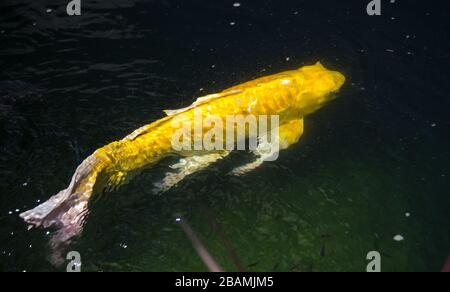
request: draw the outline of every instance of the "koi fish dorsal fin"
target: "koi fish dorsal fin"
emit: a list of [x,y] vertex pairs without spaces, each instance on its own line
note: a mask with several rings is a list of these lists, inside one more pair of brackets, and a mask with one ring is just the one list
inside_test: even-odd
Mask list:
[[227,97],[241,92],[241,90],[234,90],[230,91],[227,91],[219,93],[208,95],[201,97],[198,98],[194,103],[187,107],[179,109],[173,110],[164,110],[165,114],[169,116],[173,116],[177,114],[185,112],[191,109],[196,107],[207,103],[212,100],[219,98]]
[[150,124],[144,126],[136,130],[124,138],[123,140],[127,140],[132,141],[139,137],[140,136],[144,135],[150,132],[154,129],[171,119],[173,117],[168,116],[161,119]]
[[136,130],[128,136],[123,139],[125,140],[130,140],[130,141],[134,140],[140,136],[144,135],[148,133],[162,124],[173,118],[173,116],[179,113],[185,112],[200,105],[207,103],[212,100],[215,99],[230,96],[241,92],[241,90],[234,90],[230,91],[225,91],[221,93],[213,94],[201,97],[196,100],[193,104],[188,107],[176,110],[165,110],[167,117],[161,119],[153,123],[144,126]]

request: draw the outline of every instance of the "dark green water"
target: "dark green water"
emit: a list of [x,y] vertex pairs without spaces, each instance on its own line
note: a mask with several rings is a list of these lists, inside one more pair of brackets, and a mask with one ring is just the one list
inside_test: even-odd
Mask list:
[[[433,4],[411,1],[384,2],[382,17],[369,17],[365,12],[366,1],[220,1],[122,1],[105,5],[93,0],[83,3],[83,17],[67,17],[64,1],[6,1],[0,3],[0,81],[21,80],[20,91],[9,83],[0,83],[0,271],[64,271],[50,265],[47,230],[27,230],[17,213],[33,207],[66,187],[77,165],[97,148],[123,137],[136,128],[162,117],[162,110],[190,104],[196,96],[212,93],[253,78],[321,61],[327,66],[344,73],[348,80],[338,99],[305,121],[305,136],[298,144],[281,154],[280,158],[243,177],[231,178],[224,174],[250,156],[240,153],[187,179],[176,188],[159,197],[151,192],[158,169],[145,173],[117,192],[111,193],[94,203],[83,234],[70,247],[81,253],[84,271],[207,271],[175,219],[180,214],[187,221],[213,256],[226,271],[238,270],[236,263],[248,271],[366,271],[366,254],[373,250],[382,253],[382,271],[439,271],[450,251],[450,225],[449,172],[450,154],[449,84],[450,46],[448,8],[438,1]],[[396,234],[405,238],[400,242],[393,240]],[[235,2],[243,4],[238,8],[232,7]]]

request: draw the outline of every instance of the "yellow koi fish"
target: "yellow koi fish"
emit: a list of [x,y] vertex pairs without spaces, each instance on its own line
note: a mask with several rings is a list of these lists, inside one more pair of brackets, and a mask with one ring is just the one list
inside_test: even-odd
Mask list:
[[[176,151],[173,147],[173,137],[183,123],[194,120],[195,111],[200,109],[204,117],[212,115],[222,118],[232,115],[254,116],[269,115],[279,115],[278,137],[280,149],[285,149],[298,141],[303,132],[303,118],[317,110],[330,101],[345,82],[345,78],[341,73],[328,70],[319,63],[314,65],[261,78],[229,88],[219,93],[199,98],[189,107],[182,109],[165,111],[167,116],[137,130],[122,140],[114,142],[97,150],[78,167],[67,189],[63,190],[39,206],[20,215],[30,227],[48,227],[54,225],[59,228],[55,241],[65,242],[82,231],[83,218],[88,211],[88,203],[93,194],[108,188],[113,189],[125,183],[133,173],[156,164],[166,157],[176,155],[182,158],[173,168],[176,172],[167,174],[163,181],[156,185],[157,191],[164,191],[174,186],[185,177],[228,155],[229,150],[217,151]],[[262,153],[254,152],[260,156],[255,162],[237,168],[232,172],[238,175],[248,172],[262,163]],[[204,125],[207,131],[212,125]]]

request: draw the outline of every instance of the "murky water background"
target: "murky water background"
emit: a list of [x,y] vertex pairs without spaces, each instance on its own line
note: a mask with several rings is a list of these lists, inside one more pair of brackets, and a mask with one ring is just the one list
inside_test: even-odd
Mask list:
[[[163,116],[162,110],[190,104],[195,98],[253,78],[321,61],[327,66],[343,72],[349,79],[338,100],[306,120],[305,133],[299,144],[284,152],[278,161],[267,164],[245,177],[231,178],[223,175],[247,157],[239,154],[185,180],[181,185],[162,196],[151,194],[152,183],[159,170],[148,171],[117,192],[111,193],[94,203],[83,235],[71,247],[82,254],[84,271],[202,271],[206,269],[174,218],[183,215],[224,270],[271,271],[365,271],[367,252],[376,250],[382,253],[382,269],[386,271],[439,271],[450,250],[449,148],[449,81],[450,49],[448,7],[438,1],[432,3],[409,1],[383,2],[383,17],[369,17],[365,12],[366,1],[140,1],[82,1],[83,16],[71,18],[65,14],[66,0],[31,1],[2,0],[0,8],[0,271],[63,271],[48,264],[47,230],[28,230],[17,214],[34,206],[66,187],[77,165],[98,147],[123,137],[133,130]],[[405,240],[398,243],[392,238],[400,234]]]

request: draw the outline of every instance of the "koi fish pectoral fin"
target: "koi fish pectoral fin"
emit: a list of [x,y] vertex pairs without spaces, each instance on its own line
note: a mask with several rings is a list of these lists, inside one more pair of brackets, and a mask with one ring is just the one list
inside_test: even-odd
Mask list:
[[241,176],[246,174],[256,169],[260,166],[266,161],[273,160],[273,157],[278,156],[279,148],[275,143],[267,142],[260,142],[256,150],[253,152],[256,157],[254,161],[235,168],[228,174],[235,176]]
[[260,142],[257,148],[254,153],[257,157],[255,161],[249,163],[242,166],[236,168],[232,170],[230,174],[236,176],[240,176],[248,173],[254,170],[260,166],[266,161],[273,161],[275,157],[278,157],[278,152],[288,148],[292,145],[298,142],[301,137],[303,133],[304,125],[303,119],[296,119],[288,122],[278,127],[278,136],[274,141],[269,142],[266,135],[260,138]]
[[294,119],[284,124],[279,127],[279,148],[282,150],[289,148],[292,145],[297,143],[300,139],[303,134],[304,130],[304,122],[303,118],[299,119]]
[[231,152],[225,151],[224,152],[194,156],[189,157],[180,159],[180,161],[174,165],[170,166],[175,172],[167,172],[164,178],[159,182],[154,184],[154,193],[163,193],[169,190],[175,186],[188,176],[194,173],[206,168],[219,160],[225,158]]
[[233,169],[230,173],[230,175],[235,176],[241,176],[246,174],[254,170],[263,164],[264,160],[260,158],[257,158],[256,160],[252,162]]

